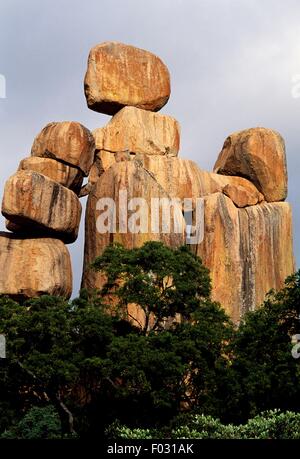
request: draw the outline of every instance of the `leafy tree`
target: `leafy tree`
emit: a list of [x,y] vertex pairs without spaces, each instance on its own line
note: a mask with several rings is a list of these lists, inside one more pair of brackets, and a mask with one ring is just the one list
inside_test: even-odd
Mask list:
[[232,326],[226,315],[217,304],[207,301],[198,312],[192,315],[192,323],[184,323],[174,324],[170,329],[157,332],[152,331],[146,335],[134,333],[121,337],[116,337],[109,347],[107,355],[107,369],[109,373],[109,377],[115,384],[115,392],[110,403],[110,412],[114,412],[112,420],[116,419],[132,427],[140,427],[163,426],[183,410],[191,410],[214,414],[219,413],[222,407],[223,385],[223,378],[230,378],[227,340],[231,338]]
[[[158,429],[166,435],[185,426],[197,436],[202,435],[189,421],[177,419],[180,413],[188,412],[191,419],[203,420],[202,415],[209,416],[205,429],[208,436],[208,423],[216,430],[211,435],[224,435],[234,439],[238,435],[252,436],[257,424],[265,427],[271,439],[279,436],[280,421],[285,426],[282,435],[297,435],[298,414],[283,418],[271,414],[266,422],[255,417],[262,411],[277,408],[284,410],[299,410],[299,361],[291,356],[291,336],[299,332],[300,286],[300,272],[289,278],[282,291],[270,293],[261,309],[247,314],[237,331],[221,306],[211,300],[209,274],[198,259],[185,248],[169,249],[158,243],[147,243],[144,247],[130,251],[118,245],[109,247],[93,266],[107,275],[107,282],[100,294],[83,291],[78,299],[69,302],[57,297],[45,296],[27,301],[22,305],[5,297],[0,297],[0,332],[6,335],[7,359],[0,360],[0,433],[7,437],[26,438],[57,435],[57,429],[61,429],[60,437],[78,434],[82,437],[98,435],[117,420],[128,428]],[[123,319],[122,309],[131,303],[137,303],[143,310],[147,319],[144,327],[137,327]],[[104,302],[106,296],[115,294],[120,313],[110,314]],[[249,416],[254,419],[246,428],[224,427],[224,422],[245,423]],[[292,431],[288,434],[287,418],[291,421]],[[272,423],[276,433],[270,431]],[[49,420],[49,431],[45,426]]]
[[114,438],[131,439],[155,439],[160,438],[164,439],[168,438],[175,439],[296,439],[300,440],[300,414],[292,412],[282,412],[279,410],[273,410],[262,413],[251,419],[245,424],[238,425],[228,424],[222,424],[219,419],[213,418],[212,416],[196,415],[188,415],[181,417],[177,420],[177,425],[164,430],[150,429],[131,428],[114,423],[107,431],[108,435]]
[[[197,310],[202,300],[209,298],[211,290],[209,272],[203,265],[200,258],[190,252],[186,245],[175,249],[165,246],[160,242],[149,241],[145,243],[141,248],[127,249],[119,244],[115,244],[107,247],[102,255],[96,259],[92,265],[95,270],[103,272],[106,276],[107,280],[101,291],[102,295],[113,295],[117,300],[120,310],[127,311],[129,303],[138,304],[145,314],[145,324],[138,323],[145,335],[151,330],[158,330],[164,328],[166,320],[180,313],[184,320],[188,320],[193,312]],[[137,318],[131,317],[134,321],[138,322]]]
[[61,439],[61,424],[60,419],[56,411],[52,405],[49,405],[44,407],[32,407],[18,423],[9,430],[4,432],[1,436],[2,439],[24,439],[28,440],[43,439]]
[[299,360],[294,359],[291,354],[292,344],[291,339],[293,335],[300,332],[300,271],[287,279],[284,288],[278,292],[270,292],[262,307],[253,312],[249,312],[245,317],[238,330],[234,341],[232,351],[234,355],[233,370],[240,385],[240,393],[228,394],[231,398],[235,396],[237,402],[235,408],[237,418],[246,420],[249,416],[254,416],[260,412],[268,409],[279,408],[286,410],[300,410],[300,371]]
[[[158,242],[146,242],[143,247],[129,250],[118,244],[107,247],[102,256],[97,258],[93,265],[94,269],[105,274],[107,280],[102,290],[102,295],[114,295],[120,310],[127,310],[129,303],[139,304],[145,315],[145,324],[138,324],[143,336],[131,335],[115,340],[108,354],[110,362],[119,362],[111,368],[112,379],[122,374],[122,382],[118,402],[127,404],[128,408],[124,413],[136,411],[132,419],[144,425],[161,424],[182,409],[196,409],[215,414],[222,405],[222,393],[221,382],[222,378],[230,380],[228,349],[227,345],[233,332],[233,327],[224,311],[210,299],[211,288],[208,270],[203,266],[200,258],[190,252],[186,246],[173,249]],[[169,321],[177,315],[181,315],[182,320]]]
[[188,367],[185,379],[185,393],[184,406],[186,410],[218,416],[222,418],[226,418],[229,405],[223,403],[227,398],[229,388],[233,391],[237,384],[232,368],[232,353],[231,344],[235,334],[235,329],[229,318],[219,304],[208,299],[203,302],[197,311],[192,314],[192,321],[178,324],[174,332],[177,336],[178,344],[177,354],[180,355],[184,362],[188,362]]
[[[115,284],[120,277],[116,260],[121,259],[123,272],[128,272],[128,284],[120,287],[120,296],[129,302],[133,300],[134,286],[141,286],[143,295],[139,292],[140,302],[148,313],[155,311],[159,318],[156,325],[147,332],[131,325],[116,314],[108,314],[102,299],[98,294],[92,296],[85,292],[76,300],[67,302],[60,298],[45,296],[28,301],[22,306],[6,298],[0,299],[0,333],[5,333],[7,338],[7,364],[1,370],[2,381],[7,381],[0,388],[0,403],[4,402],[10,393],[12,413],[18,413],[14,423],[18,423],[22,415],[34,406],[41,407],[49,403],[54,406],[60,417],[63,434],[96,435],[116,419],[134,425],[152,426],[166,423],[183,409],[197,408],[213,414],[219,405],[221,396],[220,381],[226,372],[228,359],[226,355],[231,331],[230,321],[220,307],[209,299],[210,285],[208,273],[199,260],[184,249],[166,249],[160,244],[146,244],[145,249],[131,252],[117,246],[110,248],[105,255],[107,273],[118,271],[108,281]],[[191,321],[173,321],[167,329],[163,328],[165,319],[179,312]],[[163,314],[153,300],[160,297],[158,291],[163,291],[160,303]],[[8,430],[9,416],[2,428]],[[133,280],[137,275],[137,285]]]
[[[57,410],[60,416],[63,432],[73,434],[75,433],[73,409],[79,411],[82,403],[80,398],[89,399],[94,390],[99,391],[99,387],[105,379],[105,366],[102,361],[106,359],[107,347],[115,335],[121,331],[120,324],[113,326],[118,320],[105,313],[98,300],[97,304],[88,303],[82,298],[70,303],[58,297],[43,296],[29,301],[23,307],[10,300],[3,298],[0,303],[0,332],[6,334],[7,352],[7,357],[1,368],[1,375],[0,394],[2,401],[11,400],[11,407],[18,413],[22,412],[31,406],[40,405],[50,402]],[[96,382],[95,379],[99,377],[99,372],[102,378]]]

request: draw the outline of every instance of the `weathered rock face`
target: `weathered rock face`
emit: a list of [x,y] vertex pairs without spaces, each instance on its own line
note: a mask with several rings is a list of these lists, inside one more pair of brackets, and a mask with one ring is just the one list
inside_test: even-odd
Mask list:
[[230,199],[220,193],[205,197],[204,215],[205,227],[204,240],[194,249],[211,272],[213,291],[213,298],[221,303],[234,321],[238,322],[247,311],[252,310],[262,304],[266,294],[271,288],[278,289],[282,287],[287,276],[294,272],[295,268],[293,254],[292,219],[289,203],[264,203],[242,209],[236,208]]
[[126,152],[121,152],[113,153],[103,150],[96,150],[95,156],[95,160],[90,172],[88,179],[88,183],[82,187],[80,192],[79,197],[83,197],[89,194],[92,188],[102,174],[110,167],[117,162],[128,161],[134,159],[136,159],[137,155],[131,155]]
[[212,289],[213,299],[220,302],[232,319],[237,322],[240,318],[240,308],[242,292],[242,261],[240,255],[239,211],[228,197],[220,193],[215,193],[204,198],[204,225],[205,225],[203,242],[194,248],[196,252],[201,258],[203,262],[210,270],[212,282]]
[[241,176],[251,181],[265,197],[266,201],[271,202],[286,200],[287,192],[287,172],[284,140],[278,133],[270,129],[260,128],[253,128],[231,134],[226,140],[214,168],[214,172],[225,175]]
[[241,241],[241,259],[243,270],[243,301],[241,304],[241,314],[262,304],[266,292],[273,288],[276,290],[281,288],[286,277],[295,272],[295,263],[293,253],[293,240],[292,217],[291,206],[287,203],[279,202],[277,203],[265,203],[261,205],[249,207],[239,210],[239,214]]
[[100,176],[110,167],[117,161],[117,156],[114,154],[110,152],[104,151],[106,150],[102,150],[98,152],[97,151],[95,157],[95,161],[91,169],[89,176],[89,181],[91,184],[95,184]]
[[104,128],[96,129],[93,133],[95,140],[96,150],[104,150],[111,153],[126,152],[133,154],[163,155],[168,156],[177,156],[179,150],[180,138],[180,127],[178,122],[172,117],[135,108],[136,107],[125,107],[116,114]]
[[2,214],[11,222],[17,225],[15,230],[19,227],[23,231],[27,231],[47,235],[51,235],[61,239],[67,243],[73,242],[77,239],[79,225],[81,214],[81,205],[77,196],[72,191],[40,174],[30,171],[19,171],[6,181],[2,205]]
[[243,207],[256,204],[264,199],[263,196],[252,183],[245,179],[240,177],[236,177],[224,176],[208,172],[201,169],[193,161],[174,158],[166,158],[145,156],[140,159],[143,163],[143,167],[151,173],[170,196],[182,199],[186,198],[190,198],[194,199],[218,192],[222,192],[230,197],[237,207]]
[[49,238],[35,238],[21,237],[8,233],[0,232],[0,290],[1,294],[6,294],[18,300],[39,296],[43,294],[56,295],[69,298],[72,292],[72,274],[70,257],[67,249],[60,240]]
[[[16,234],[0,233],[0,294],[7,294],[17,299],[31,298],[45,293],[70,297],[72,288],[72,277],[69,254],[62,241],[69,243],[77,239],[81,210],[79,197],[89,194],[86,212],[86,228],[84,266],[82,286],[88,288],[101,288],[105,280],[103,275],[92,271],[89,264],[112,242],[119,242],[128,248],[137,247],[150,240],[159,240],[172,247],[188,243],[210,270],[213,284],[213,298],[221,303],[234,321],[238,323],[242,315],[260,305],[270,288],[279,289],[288,275],[295,270],[292,242],[292,219],[290,206],[283,202],[287,194],[287,172],[284,141],[278,133],[270,129],[256,128],[234,133],[227,138],[212,173],[201,170],[194,162],[177,158],[180,141],[180,130],[178,122],[170,116],[155,113],[167,103],[170,95],[170,77],[167,67],[158,57],[144,50],[116,42],[106,42],[94,47],[90,52],[85,80],[85,94],[88,106],[92,110],[114,116],[106,126],[95,130],[93,134],[78,122],[50,122],[35,138],[30,157],[21,161],[18,172],[6,182],[1,212],[6,218],[7,228]],[[129,305],[127,316],[144,323],[143,313],[137,305]],[[186,233],[188,228],[194,232],[196,227],[203,236],[196,239]],[[82,188],[83,176],[89,176],[88,183]],[[187,216],[186,200],[189,199],[190,208]]]
[[[113,242],[118,242],[129,248],[138,247],[148,240],[159,240],[170,246],[178,246],[185,243],[185,225],[180,206],[171,211],[170,225],[172,229],[177,228],[179,232],[170,231],[170,234],[162,232],[162,225],[161,210],[158,219],[156,217],[155,208],[150,208],[151,198],[169,198],[169,196],[151,174],[147,171],[136,161],[117,162],[103,174],[92,189],[87,202],[85,225],[86,236],[85,241],[84,270],[82,284],[83,288],[100,288],[103,284],[103,277],[98,273],[91,271],[89,267],[96,257],[102,253],[107,245]],[[109,227],[105,233],[100,227],[102,220],[99,218],[104,205],[110,202],[106,200],[114,199],[116,206],[115,232],[109,232]],[[142,208],[141,212],[136,213],[134,207],[126,213],[128,202],[133,198],[143,198],[149,208]],[[128,194],[126,196],[118,194],[120,191]],[[139,205],[141,201],[135,201],[134,205]],[[154,222],[154,231],[152,233],[152,222]],[[99,201],[104,198],[99,208]],[[136,228],[133,223],[137,222]],[[158,221],[159,227],[155,226]],[[121,209],[122,214],[118,213]]]
[[40,174],[44,175],[54,181],[70,189],[78,194],[81,188],[83,180],[83,173],[78,169],[74,167],[69,166],[64,163],[48,158],[44,158],[36,157],[32,156],[24,159],[20,162],[18,170],[34,171]]
[[212,173],[212,177],[216,182],[220,184],[221,191],[232,200],[235,205],[242,208],[247,206],[251,206],[261,202],[265,200],[264,197],[250,181],[241,177],[227,176],[217,176]]
[[150,172],[153,176],[171,197],[177,197],[181,199],[188,198],[195,198],[218,192],[222,192],[231,198],[237,207],[244,207],[248,205],[253,205],[264,200],[264,197],[251,182],[243,178],[239,177],[224,176],[204,171],[199,168],[193,161],[176,158],[167,158],[159,156],[143,155],[126,155],[113,154],[102,150],[96,153],[96,161],[92,167],[89,179],[90,189],[104,172],[117,162],[133,160],[137,160],[146,170]]
[[[117,163],[114,155],[107,153],[108,160],[102,162],[93,180],[92,190],[88,200],[86,219],[86,232],[85,265],[83,279],[83,286],[88,288],[101,287],[103,282],[101,275],[90,272],[88,268],[89,264],[111,241],[117,241],[128,247],[137,247],[147,240],[163,238],[163,234],[155,234],[150,231],[142,235],[124,234],[97,234],[96,227],[97,212],[96,203],[100,197],[112,197],[119,206],[118,195],[120,188],[130,190],[127,197],[144,197],[149,204],[153,197],[166,195],[171,198],[191,198],[195,209],[196,198],[202,197],[204,201],[204,238],[202,242],[192,247],[211,271],[214,299],[220,302],[234,321],[238,322],[244,313],[257,307],[263,302],[266,293],[272,288],[278,289],[282,287],[285,278],[295,270],[293,253],[291,208],[286,202],[266,203],[263,194],[259,192],[255,185],[243,177],[222,175],[203,171],[193,161],[150,155],[128,156],[124,161]],[[185,243],[184,235],[176,239],[172,233],[164,241],[171,246],[175,246],[179,243]],[[133,306],[130,314],[142,321],[141,312]]]
[[31,154],[33,156],[56,159],[69,165],[80,169],[85,176],[88,176],[89,172],[94,160],[94,154],[95,148],[94,139],[91,132],[78,122],[52,122],[45,126],[35,139],[32,147]]
[[95,111],[111,115],[113,115],[124,106],[134,106],[143,109],[153,111],[157,111],[163,107],[168,101],[170,94],[170,76],[167,68],[159,58],[150,52],[131,46],[116,42],[106,42],[96,46],[90,51],[84,85],[87,103],[89,108]]

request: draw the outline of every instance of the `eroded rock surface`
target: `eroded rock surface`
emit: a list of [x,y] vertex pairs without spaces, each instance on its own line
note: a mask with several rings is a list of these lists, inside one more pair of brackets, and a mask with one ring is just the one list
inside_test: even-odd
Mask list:
[[180,144],[180,127],[178,122],[172,117],[158,113],[155,113],[133,107],[125,107],[117,113],[105,127],[94,130],[93,133],[95,140],[96,150],[104,150],[111,153],[126,152],[133,154],[164,155],[165,156],[177,156]]
[[70,189],[77,194],[79,193],[82,185],[83,179],[83,173],[77,168],[69,166],[64,163],[48,158],[43,158],[31,156],[22,160],[19,165],[18,170],[34,171],[40,174],[44,175],[54,181]]
[[[169,196],[160,184],[155,180],[151,174],[135,161],[128,161],[115,164],[103,174],[92,189],[87,202],[85,225],[85,240],[84,269],[82,287],[89,288],[101,288],[103,284],[103,277],[98,273],[93,272],[90,268],[90,263],[103,252],[106,246],[113,242],[118,242],[129,248],[142,246],[148,240],[159,240],[170,246],[179,246],[185,243],[185,224],[180,207],[171,211],[170,228],[177,228],[181,231],[177,233],[173,231],[163,233],[161,215],[159,213],[159,220],[156,232],[152,232],[152,220],[157,224],[156,214],[151,212],[151,198],[165,198],[169,200]],[[99,217],[106,203],[110,203],[107,199],[112,199],[115,204],[115,231],[111,227],[109,232],[99,231],[100,223]],[[144,199],[148,206],[148,214],[139,214],[143,224],[134,226],[136,221],[133,216],[135,209],[125,211],[132,198]],[[139,206],[139,201],[136,201],[135,205]]]
[[134,106],[145,110],[156,111],[162,108],[167,102],[170,96],[170,76],[167,68],[160,58],[148,51],[128,45],[116,42],[104,42],[91,49],[88,60],[88,64],[84,84],[85,94],[88,106],[92,110],[102,113],[113,115],[118,111],[125,106]]
[[88,176],[89,172],[94,160],[94,156],[95,148],[94,139],[91,132],[81,124],[77,122],[53,122],[46,125],[36,137],[32,146],[31,155],[34,156],[55,159],[71,166],[76,167],[81,170],[84,175]]
[[223,148],[214,167],[214,172],[220,174],[238,176],[246,178],[253,183],[264,196],[267,202],[271,202],[282,201],[286,199],[287,193],[287,171],[285,149],[284,141],[280,134],[270,129],[262,128],[252,128],[231,134],[225,141]]
[[39,296],[44,294],[61,296],[67,298],[71,297],[72,289],[72,273],[70,256],[67,248],[60,240],[51,238],[43,238],[21,237],[10,233],[0,232],[0,292],[17,300],[22,300]]
[[217,193],[205,198],[204,214],[205,226],[205,236],[203,242],[196,247],[196,252],[202,259],[204,264],[210,269],[213,289],[213,298],[220,302],[235,322],[239,322],[240,318],[249,310],[253,310],[262,304],[268,291],[273,288],[278,289],[282,288],[284,281],[295,269],[293,252],[292,217],[290,205],[286,203],[263,203],[242,209],[235,207],[230,199],[223,194]]
[[[83,286],[90,288],[101,287],[103,280],[99,274],[91,273],[88,268],[89,263],[112,241],[117,241],[128,247],[136,247],[148,240],[158,240],[158,235],[149,231],[142,235],[126,234],[103,235],[96,234],[96,223],[98,212],[96,207],[99,197],[109,196],[115,199],[118,207],[118,192],[122,189],[129,190],[128,196],[144,197],[149,204],[152,197],[160,197],[164,195],[170,198],[191,199],[194,211],[197,198],[204,199],[204,239],[191,247],[202,259],[211,272],[214,299],[220,302],[234,321],[238,322],[245,312],[256,308],[262,303],[267,292],[272,288],[278,289],[282,287],[285,278],[293,272],[295,268],[293,253],[292,218],[289,204],[281,202],[267,203],[263,195],[252,182],[242,177],[221,175],[201,170],[193,161],[159,156],[141,155],[138,160],[131,156],[119,163],[110,155],[106,170],[103,166],[100,175],[95,175],[91,193],[88,200],[86,219],[86,241]],[[175,246],[181,242],[187,242],[183,234],[178,240],[172,232],[167,238],[160,236],[169,246]],[[138,316],[141,321],[139,310],[133,309]]]
[[16,225],[14,229],[19,228],[20,231],[30,233],[40,233],[44,235],[51,235],[61,239],[67,243],[74,242],[77,238],[81,214],[81,205],[77,196],[72,191],[40,174],[30,171],[19,171],[7,180],[5,187],[2,204],[2,214],[11,222]]

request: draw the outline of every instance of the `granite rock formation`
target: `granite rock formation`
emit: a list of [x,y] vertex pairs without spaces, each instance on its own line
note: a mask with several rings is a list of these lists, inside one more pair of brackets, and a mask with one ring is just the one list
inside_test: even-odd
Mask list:
[[92,110],[110,115],[113,115],[122,108],[126,106],[134,106],[143,109],[153,111],[157,111],[163,107],[167,102],[170,96],[170,76],[167,68],[160,58],[149,52],[135,47],[116,42],[106,42],[95,46],[91,49],[88,60],[88,65],[84,83],[85,93],[88,106]]
[[238,323],[240,319],[247,311],[252,310],[261,305],[267,292],[273,288],[277,289],[281,288],[286,277],[295,270],[293,254],[292,237],[292,222],[291,209],[288,203],[263,203],[242,208],[237,208],[229,198],[219,192],[205,197],[204,211],[205,231],[203,241],[195,247],[196,252],[201,258],[204,264],[210,268],[213,288],[212,298],[220,302],[234,321]]
[[134,155],[139,154],[177,156],[179,150],[180,136],[180,130],[179,123],[172,117],[135,108],[136,107],[125,107],[116,114],[104,128],[96,129],[93,133],[95,139],[96,151],[104,151],[112,153],[123,152],[127,152]]
[[[130,248],[139,246],[149,240],[159,240],[173,247],[187,243],[211,271],[213,299],[220,302],[236,324],[245,313],[258,307],[269,290],[281,288],[286,277],[295,270],[293,252],[292,215],[290,205],[284,201],[287,195],[287,172],[284,140],[277,132],[262,127],[249,129],[231,134],[226,140],[212,172],[203,171],[194,161],[178,158],[180,139],[179,123],[168,115],[157,113],[168,101],[170,94],[170,77],[167,67],[157,56],[132,46],[114,42],[106,42],[94,47],[90,52],[85,80],[85,92],[88,108],[113,116],[106,125],[91,132],[78,122],[49,123],[35,138],[30,157],[21,161],[18,172],[6,181],[1,213],[7,218],[7,228],[14,233],[0,233],[0,257],[3,267],[0,273],[0,292],[18,298],[28,298],[46,293],[69,297],[72,289],[72,275],[68,251],[63,243],[73,242],[77,236],[81,212],[79,197],[88,195],[85,223],[85,247],[82,286],[89,289],[101,288],[105,280],[102,274],[90,270],[90,263],[112,242],[119,242]],[[135,305],[130,305],[128,313],[142,322],[141,310]],[[88,183],[82,187],[83,178],[88,176]],[[164,221],[166,208],[170,216]]]
[[21,300],[45,294],[56,295],[68,298],[72,295],[72,270],[69,252],[64,243],[73,243],[77,238],[81,214],[81,205],[78,198],[81,191],[84,176],[88,175],[94,160],[95,141],[90,131],[77,122],[49,123],[36,138],[32,148],[32,156],[25,158],[21,161],[17,172],[7,180],[2,201],[2,213],[6,219],[6,228],[13,233],[0,233],[0,259],[3,267],[0,276],[0,293]]
[[[148,170],[144,168],[136,161],[128,161],[115,164],[102,175],[90,192],[86,209],[85,230],[85,249],[83,281],[83,287],[90,289],[102,286],[103,276],[90,269],[90,265],[94,260],[96,256],[101,254],[107,245],[113,242],[117,242],[129,248],[142,246],[148,240],[159,240],[170,246],[176,246],[185,244],[185,224],[181,207],[175,206],[171,209],[170,220],[170,228],[176,228],[178,232],[163,232],[161,224],[157,231],[152,232],[152,221],[156,221],[154,213],[157,210],[149,205],[145,210],[141,207],[139,202],[134,203],[134,208],[126,210],[133,198],[144,199],[147,204],[151,202],[151,198],[162,198],[169,199],[169,195]],[[111,220],[112,228],[108,229],[109,222],[103,222],[104,214],[99,211],[104,210],[104,205],[109,204],[109,200],[115,204],[115,212]],[[130,225],[134,223],[133,219],[140,219],[134,231],[130,231]],[[107,231],[98,227],[102,222],[107,224]],[[136,207],[140,206],[140,212],[135,214]]]
[[287,173],[285,149],[284,141],[280,134],[270,129],[262,128],[253,128],[231,134],[226,140],[214,167],[214,172],[226,175],[230,175],[244,177],[252,181],[263,195],[268,202],[284,201],[287,196]]
[[18,170],[33,171],[43,175],[75,192],[77,194],[79,194],[82,186],[83,178],[83,173],[78,169],[61,162],[48,158],[43,158],[31,156],[32,157],[25,158],[20,162]]
[[44,294],[61,296],[67,298],[71,297],[72,289],[72,273],[70,257],[68,250],[60,240],[51,238],[32,238],[31,236],[23,237],[9,233],[0,232],[0,262],[1,266],[0,275],[0,290],[1,294],[6,294],[17,300],[24,300]]
[[[149,204],[152,197],[160,197],[162,192],[156,189],[163,190],[169,198],[191,198],[195,209],[195,200],[201,196],[204,200],[204,240],[191,247],[202,259],[211,272],[214,299],[222,304],[235,322],[239,321],[241,316],[249,310],[253,310],[263,302],[265,295],[271,288],[277,289],[281,287],[285,278],[295,270],[293,254],[291,209],[288,203],[267,203],[263,196],[251,182],[241,177],[227,176],[202,171],[193,161],[171,158],[145,156],[143,161],[133,160],[113,164],[103,171],[93,187],[87,203],[86,223],[85,263],[82,286],[89,288],[102,287],[103,278],[89,270],[89,264],[111,241],[119,241],[127,247],[137,247],[147,240],[162,240],[172,246],[180,245],[185,239],[184,235],[176,239],[175,234],[167,240],[163,233],[153,234],[149,228],[146,233],[139,235],[127,233],[121,235],[117,229],[114,235],[97,233],[96,221],[101,212],[96,209],[96,204],[101,197],[108,196],[115,200],[117,210],[119,207],[118,190],[127,189],[129,197],[136,196],[143,197]],[[144,180],[144,187],[140,187],[137,194],[130,191],[141,182],[141,176],[151,176],[152,188],[149,196],[149,180]]]
[[5,186],[2,205],[2,213],[8,220],[24,230],[26,228],[31,231],[40,233],[61,239],[67,243],[74,242],[77,238],[81,214],[81,205],[77,196],[72,191],[41,174],[30,171],[19,171],[8,179]]
[[50,158],[60,161],[70,166],[76,167],[82,172],[84,176],[88,176],[89,172],[94,160],[94,149],[95,151],[94,139],[90,131],[78,122],[51,122],[45,126],[42,130],[36,137],[32,146],[31,155],[39,157]]
[[[82,193],[89,194],[86,213],[86,233],[84,267],[82,286],[89,288],[101,288],[104,281],[103,276],[90,271],[89,265],[97,255],[101,254],[107,245],[114,241],[122,242],[126,247],[136,247],[148,240],[163,240],[172,247],[188,241],[186,234],[171,233],[166,236],[162,231],[154,234],[149,224],[142,234],[125,233],[116,226],[113,233],[97,231],[97,221],[104,211],[97,203],[106,196],[115,201],[116,223],[118,223],[119,201],[119,190],[127,190],[128,201],[133,197],[143,198],[149,206],[153,198],[166,197],[170,200],[179,199],[178,207],[182,213],[184,200],[188,198],[192,203],[192,229],[196,224],[196,209],[198,200],[202,198],[203,206],[202,222],[204,229],[204,238],[191,244],[191,249],[201,257],[204,263],[211,271],[213,298],[221,303],[236,323],[246,312],[260,306],[268,290],[281,288],[285,279],[295,268],[293,253],[292,220],[291,209],[288,203],[283,202],[287,194],[287,173],[284,141],[276,131],[264,128],[253,128],[232,134],[227,138],[214,168],[214,172],[204,171],[193,161],[178,158],[179,132],[178,123],[168,116],[147,112],[140,108],[156,111],[154,107],[147,107],[122,99],[125,77],[128,91],[136,84],[135,66],[128,65],[126,71],[113,55],[120,56],[115,44],[106,43],[92,50],[89,61],[86,94],[90,108],[114,115],[107,125],[94,131],[96,151],[88,182]],[[120,67],[114,73],[113,83],[120,79],[119,92],[115,90],[115,105],[108,106],[113,100],[100,97],[102,81],[111,65]],[[98,85],[98,100],[90,98],[91,87]]]
[[108,152],[102,151],[96,154],[95,162],[91,169],[89,179],[90,189],[98,180],[102,174],[114,164],[119,162],[126,161],[135,160],[154,176],[155,178],[171,197],[177,197],[181,199],[188,198],[195,199],[210,194],[218,192],[222,192],[231,198],[237,207],[245,207],[248,205],[254,205],[264,200],[264,197],[250,181],[241,177],[225,176],[205,171],[200,169],[194,161],[177,158],[164,158],[166,157],[147,155],[128,155],[112,154]]

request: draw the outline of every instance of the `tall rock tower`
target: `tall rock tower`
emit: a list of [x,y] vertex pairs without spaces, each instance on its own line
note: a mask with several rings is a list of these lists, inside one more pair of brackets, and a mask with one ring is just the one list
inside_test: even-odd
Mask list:
[[[292,217],[290,205],[284,201],[287,195],[287,173],[284,141],[278,133],[270,129],[254,128],[232,134],[226,140],[212,173],[201,170],[193,161],[178,158],[180,139],[179,123],[172,117],[157,113],[167,102],[170,96],[170,76],[165,64],[156,56],[147,51],[116,42],[108,42],[95,46],[90,52],[85,80],[85,92],[88,106],[93,110],[113,116],[106,126],[96,129],[93,133],[96,147],[95,158],[89,177],[89,181],[80,194],[89,194],[86,211],[84,268],[82,286],[86,288],[101,288],[103,281],[101,274],[90,270],[90,264],[111,242],[119,242],[128,248],[140,246],[147,240],[160,240],[172,247],[189,242],[187,235],[189,226],[197,227],[196,202],[202,197],[202,212],[203,238],[193,242],[191,247],[202,259],[211,272],[214,299],[220,302],[235,322],[239,322],[242,315],[260,305],[270,288],[279,289],[287,276],[295,270],[292,239]],[[158,225],[153,229],[153,207],[152,202],[172,201],[171,228],[176,226],[182,229],[167,231]],[[105,210],[104,202],[113,202],[113,227],[104,231],[99,230],[97,220]],[[130,220],[140,203],[139,198],[148,204],[148,214],[143,226],[139,220],[133,229]],[[191,203],[191,222],[184,221],[182,204],[186,199]]]
[[94,159],[95,144],[91,132],[78,122],[54,122],[49,124],[35,137],[30,156],[22,160],[16,173],[8,179],[5,186],[2,204],[2,213],[6,220],[6,226],[9,232],[0,232],[0,294],[4,294],[20,301],[46,294],[69,298],[72,293],[72,270],[70,257],[66,244],[74,242],[77,238],[81,214],[81,206],[78,196],[80,192],[84,176],[88,175]]
[[[276,131],[260,127],[231,134],[226,140],[212,172],[205,171],[192,161],[178,158],[180,143],[180,125],[173,117],[158,112],[167,102],[170,96],[170,76],[166,65],[155,55],[147,51],[116,42],[106,42],[94,47],[90,52],[84,86],[87,103],[92,110],[112,116],[106,126],[98,128],[92,133],[78,122],[53,122],[44,127],[34,140],[30,157],[22,160],[16,173],[6,181],[2,205],[2,213],[6,219],[7,232],[0,233],[0,293],[20,300],[46,294],[58,295],[68,298],[72,292],[72,272],[70,258],[66,245],[76,241],[81,214],[80,197],[88,195],[85,223],[85,247],[82,286],[89,289],[102,287],[104,280],[101,274],[91,270],[90,265],[111,242],[119,242],[128,248],[137,247],[150,240],[162,241],[172,247],[188,243],[211,271],[213,299],[218,300],[237,324],[244,313],[259,306],[269,290],[281,288],[286,277],[295,270],[292,237],[292,217],[290,205],[284,202],[287,196],[287,173],[284,141]],[[88,183],[82,187],[84,177],[88,177]],[[130,314],[140,314],[136,309]]]

